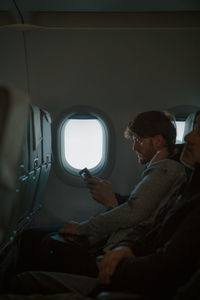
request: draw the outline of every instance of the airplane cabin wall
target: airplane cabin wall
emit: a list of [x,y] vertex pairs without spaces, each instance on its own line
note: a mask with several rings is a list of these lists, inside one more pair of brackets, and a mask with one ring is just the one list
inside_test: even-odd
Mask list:
[[28,93],[26,66],[23,33],[17,29],[11,30],[0,28],[0,84],[9,84],[17,87],[22,90],[26,93]]
[[[14,31],[0,31],[0,38],[4,38],[4,47],[0,49],[0,61],[4,67],[0,72],[0,77],[25,91],[29,90],[31,102],[49,111],[54,122],[64,110],[76,105],[88,105],[102,110],[112,121],[116,136],[116,156],[114,168],[111,175],[108,179],[112,182],[116,191],[126,195],[131,189],[139,178],[142,167],[138,165],[136,156],[132,151],[131,142],[124,139],[123,134],[127,124],[132,117],[139,112],[152,109],[164,110],[179,105],[200,105],[200,87],[199,83],[200,75],[200,39],[199,30],[185,29],[163,29],[106,30],[101,29],[95,30],[37,29],[25,32],[28,56],[26,61],[23,45],[22,33]],[[52,168],[44,199],[44,206],[34,224],[61,224],[66,219],[82,220],[103,210],[103,207],[92,200],[87,189],[70,186],[62,182]],[[27,62],[28,76],[26,72],[26,66]]]

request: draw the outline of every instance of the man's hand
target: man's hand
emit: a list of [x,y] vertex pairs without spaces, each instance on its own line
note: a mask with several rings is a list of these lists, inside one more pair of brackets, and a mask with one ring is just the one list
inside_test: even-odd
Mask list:
[[90,179],[87,179],[88,185],[93,198],[93,199],[107,207],[114,207],[118,205],[118,203],[115,197],[115,195],[113,189],[113,188],[110,182],[105,180],[102,180],[96,177],[94,177]]
[[101,261],[99,266],[99,270],[98,281],[100,284],[107,284],[107,286],[110,282],[110,278],[114,273],[119,262],[124,258],[133,258],[135,257],[132,251],[129,247],[125,246],[121,246],[114,249],[105,254],[105,255]]
[[68,221],[70,222],[66,222],[63,228],[60,229],[59,232],[60,235],[73,234],[75,235],[76,233],[77,228],[79,224],[79,223],[72,221]]

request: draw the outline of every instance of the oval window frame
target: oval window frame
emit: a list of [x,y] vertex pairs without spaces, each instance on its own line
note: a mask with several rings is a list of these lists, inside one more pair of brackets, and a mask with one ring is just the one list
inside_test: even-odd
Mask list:
[[[199,107],[195,105],[178,105],[173,107],[172,107],[167,110],[168,111],[174,115],[177,121],[186,121],[187,117],[192,113],[200,109],[200,107]],[[182,142],[183,144],[184,142],[184,136]]]
[[105,113],[98,109],[94,107],[88,106],[74,106],[67,109],[58,117],[53,125],[53,138],[54,144],[53,150],[55,159],[53,163],[54,169],[59,178],[66,184],[81,187],[85,187],[85,184],[76,169],[76,172],[67,162],[64,157],[64,152],[63,148],[64,138],[63,139],[64,132],[63,127],[68,119],[77,118],[96,119],[100,121],[103,128],[104,143],[103,148],[104,148],[103,159],[98,165],[90,170],[92,175],[104,178],[108,178],[112,171],[114,166],[115,160],[115,135],[114,128],[110,119]]

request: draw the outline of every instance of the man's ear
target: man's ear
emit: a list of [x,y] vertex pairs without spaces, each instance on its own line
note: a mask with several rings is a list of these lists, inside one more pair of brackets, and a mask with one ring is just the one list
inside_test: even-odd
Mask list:
[[166,142],[162,135],[157,135],[153,137],[153,144],[155,149],[158,150],[164,147],[165,145],[166,147]]

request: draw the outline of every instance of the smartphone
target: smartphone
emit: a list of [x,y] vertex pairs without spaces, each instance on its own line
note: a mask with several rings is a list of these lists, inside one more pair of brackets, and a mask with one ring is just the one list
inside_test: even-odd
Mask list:
[[83,180],[87,179],[88,178],[92,178],[92,176],[88,169],[87,168],[83,168],[85,169],[82,169],[79,173]]

